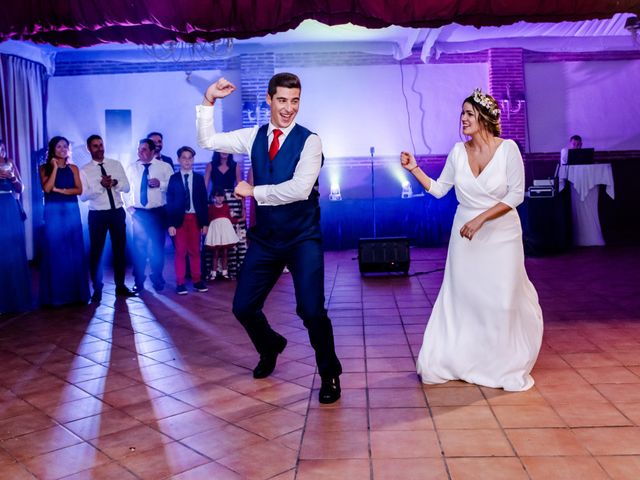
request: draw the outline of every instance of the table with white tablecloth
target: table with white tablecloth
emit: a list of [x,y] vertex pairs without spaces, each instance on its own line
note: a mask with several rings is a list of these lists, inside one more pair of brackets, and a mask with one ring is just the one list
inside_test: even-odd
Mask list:
[[561,165],[559,173],[559,191],[563,189],[567,181],[571,184],[571,193],[573,237],[573,244],[580,246],[596,246],[605,244],[600,225],[598,210],[599,185],[605,185],[607,194],[613,199],[615,195],[613,177],[611,164],[594,164],[590,165]]

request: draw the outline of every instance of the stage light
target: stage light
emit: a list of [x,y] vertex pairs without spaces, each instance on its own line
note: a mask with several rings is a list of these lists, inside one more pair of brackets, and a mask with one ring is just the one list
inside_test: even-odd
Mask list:
[[402,184],[402,189],[401,198],[405,199],[406,198],[410,198],[414,195],[413,194],[412,188],[410,182],[405,180]]
[[332,201],[341,201],[342,199],[341,193],[339,184],[336,183],[332,183],[331,185],[329,199]]

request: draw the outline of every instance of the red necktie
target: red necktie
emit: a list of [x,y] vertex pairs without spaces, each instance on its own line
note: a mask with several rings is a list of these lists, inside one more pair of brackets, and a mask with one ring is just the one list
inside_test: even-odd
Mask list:
[[278,152],[279,148],[279,138],[281,134],[282,136],[282,131],[278,129],[274,129],[273,132],[273,139],[270,146],[269,150],[269,154],[270,160],[273,160]]

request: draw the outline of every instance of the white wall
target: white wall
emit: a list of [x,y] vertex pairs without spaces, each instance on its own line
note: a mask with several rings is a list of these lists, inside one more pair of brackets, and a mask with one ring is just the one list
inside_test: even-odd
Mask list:
[[[197,148],[195,125],[195,105],[201,103],[203,93],[210,82],[218,78],[222,73],[218,71],[195,71],[188,77],[183,71],[165,72],[53,77],[49,79],[47,116],[49,137],[62,134],[73,143],[73,160],[81,166],[90,159],[85,147],[85,140],[90,134],[97,133],[105,138],[107,156],[118,158],[117,153],[109,150],[109,140],[105,135],[105,109],[124,109],[132,111],[132,144],[128,155],[135,161],[138,140],[145,137],[150,131],[161,131],[164,137],[163,153],[175,159],[176,150],[186,144],[196,150],[196,161],[204,163],[210,160],[211,153]],[[239,128],[241,120],[241,106],[240,95],[236,94],[216,105],[216,123],[218,128]],[[239,85],[238,72],[226,71],[223,75]],[[126,154],[121,160],[127,161]]]
[[[300,112],[297,121],[319,134],[323,141],[325,157],[368,157],[371,146],[375,147],[375,154],[381,156],[393,156],[404,150],[412,150],[421,154],[443,154],[448,152],[455,142],[459,141],[459,115],[462,101],[476,87],[486,88],[488,81],[488,66],[484,64],[445,64],[441,65],[404,65],[402,73],[399,66],[343,66],[306,68],[282,67],[280,71],[291,71],[300,76],[303,87]],[[406,101],[402,89],[402,75],[404,79]],[[412,145],[410,131],[413,136],[415,149]]]
[[[377,156],[395,155],[406,148],[420,153],[447,153],[455,142],[459,140],[458,120],[461,100],[477,86],[485,88],[488,82],[487,66],[483,64],[458,65],[403,65],[404,82],[415,149],[409,133],[407,106],[402,91],[402,76],[399,66],[322,67],[281,69],[293,71],[300,76],[303,84],[302,102],[298,121],[321,136],[326,157],[367,157],[373,145]],[[91,133],[105,134],[104,109],[131,109],[133,137],[130,155],[134,160],[138,140],[153,130],[161,131],[165,136],[163,153],[175,157],[175,151],[182,145],[196,146],[194,105],[201,101],[203,92],[208,84],[222,74],[239,85],[239,72],[194,71],[188,81],[184,72],[172,72],[52,77],[49,81],[48,123],[50,136],[61,134],[73,141],[73,158],[80,166],[90,159],[84,147],[84,139]],[[216,121],[218,128],[231,129],[241,127],[241,94],[237,92],[216,105]],[[197,149],[196,161],[209,161],[210,153]],[[108,156],[117,157],[110,149],[106,138]]]
[[584,146],[604,150],[615,150],[640,149],[640,122],[638,118],[640,111],[640,60],[632,61],[573,62],[535,63],[525,65],[525,76],[527,91],[530,143],[531,151],[538,152],[558,151],[567,144],[570,135],[577,134],[583,136]]

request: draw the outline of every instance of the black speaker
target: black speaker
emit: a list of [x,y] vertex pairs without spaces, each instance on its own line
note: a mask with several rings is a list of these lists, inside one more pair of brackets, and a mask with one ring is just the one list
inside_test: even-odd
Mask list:
[[380,238],[363,238],[359,239],[358,255],[359,268],[361,275],[368,273],[389,273],[393,272],[407,275],[409,270],[410,262],[409,239],[406,237],[384,237]]

